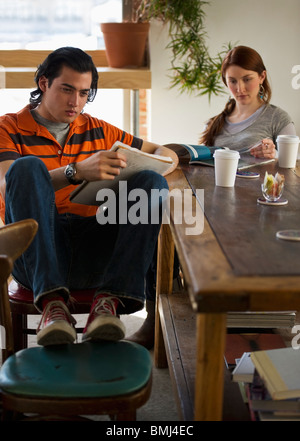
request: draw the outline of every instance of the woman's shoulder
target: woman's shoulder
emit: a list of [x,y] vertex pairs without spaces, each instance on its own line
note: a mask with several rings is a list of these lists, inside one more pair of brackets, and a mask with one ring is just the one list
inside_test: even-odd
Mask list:
[[267,105],[266,106],[265,113],[270,114],[273,116],[279,117],[279,118],[284,116],[289,118],[290,119],[288,112],[281,108],[273,104],[269,104]]
[[293,124],[293,120],[287,112],[281,108],[272,104],[268,104],[266,108],[265,116],[261,122],[266,126],[269,126],[273,133],[278,135],[281,131],[287,127],[288,125]]
[[288,124],[293,122],[292,118],[290,116],[287,111],[284,110],[280,107],[276,106],[273,104],[268,104],[265,108],[264,112],[262,112],[260,121],[267,124],[272,124],[272,126],[285,126]]

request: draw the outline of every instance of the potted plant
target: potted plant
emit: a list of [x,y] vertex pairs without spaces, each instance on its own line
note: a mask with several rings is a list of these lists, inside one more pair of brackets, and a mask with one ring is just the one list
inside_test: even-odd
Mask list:
[[100,24],[101,30],[103,34],[106,50],[107,61],[110,67],[120,68],[125,67],[139,67],[145,64],[145,51],[148,38],[149,28],[150,27],[149,18],[145,12],[147,8],[149,1],[139,0],[123,0],[123,21],[120,23],[116,22],[104,23]]
[[[208,1],[194,0],[123,0],[123,5],[125,13],[123,16],[123,23],[115,23],[115,25],[121,25],[125,28],[126,25],[133,25],[133,27],[144,26],[149,30],[149,22],[154,19],[158,20],[165,24],[168,24],[170,41],[167,48],[171,50],[172,55],[171,64],[171,87],[179,87],[180,91],[190,93],[195,92],[202,95],[207,94],[210,98],[212,94],[216,95],[223,92],[223,86],[220,75],[220,71],[223,55],[232,47],[228,43],[215,57],[211,57],[206,42],[205,17],[204,7],[209,3]],[[131,39],[123,34],[123,54]],[[143,55],[140,55],[141,65],[143,64],[147,38],[146,36],[142,46]],[[108,51],[107,40],[105,39],[107,54],[109,59]],[[137,40],[137,36],[132,34],[132,39]],[[125,67],[119,65],[114,67]]]

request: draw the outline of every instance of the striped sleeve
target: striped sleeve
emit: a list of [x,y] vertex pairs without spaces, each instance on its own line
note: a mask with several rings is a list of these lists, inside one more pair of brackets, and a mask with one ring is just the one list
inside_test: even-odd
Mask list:
[[[17,159],[21,156],[20,151],[18,148],[18,144],[15,138],[16,134],[15,134],[13,129],[10,125],[5,122],[4,116],[0,123],[0,162],[8,160],[13,160]],[[4,122],[4,124],[1,123]]]
[[[102,120],[98,120],[94,118],[91,118],[90,122],[94,127],[98,125],[100,126],[95,129],[101,130],[103,138],[105,149],[109,150],[116,141],[120,141],[131,146],[135,148],[142,149],[143,140],[142,139],[132,135],[125,131],[120,129],[117,127],[107,122]],[[86,131],[86,126],[85,129]]]

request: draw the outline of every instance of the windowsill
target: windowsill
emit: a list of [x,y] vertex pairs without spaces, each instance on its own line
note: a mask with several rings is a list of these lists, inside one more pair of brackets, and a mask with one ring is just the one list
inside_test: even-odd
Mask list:
[[[121,69],[105,67],[98,68],[99,78],[98,87],[104,89],[108,88],[127,89],[151,89],[151,72],[148,68],[144,67],[136,69],[134,68],[123,68]],[[31,88],[35,87],[34,79],[35,68],[19,68],[15,67],[13,68],[7,68],[3,71],[0,72],[1,80],[1,85],[5,85],[5,88]],[[5,84],[2,76],[2,75],[5,75]]]

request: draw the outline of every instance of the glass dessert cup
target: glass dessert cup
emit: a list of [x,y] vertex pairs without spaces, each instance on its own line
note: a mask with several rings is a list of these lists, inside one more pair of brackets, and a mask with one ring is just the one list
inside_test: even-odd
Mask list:
[[279,191],[275,194],[270,194],[265,187],[263,183],[261,186],[262,190],[263,197],[264,197],[266,201],[270,202],[274,202],[279,200],[282,197],[284,186],[285,185],[281,184],[280,187]]

